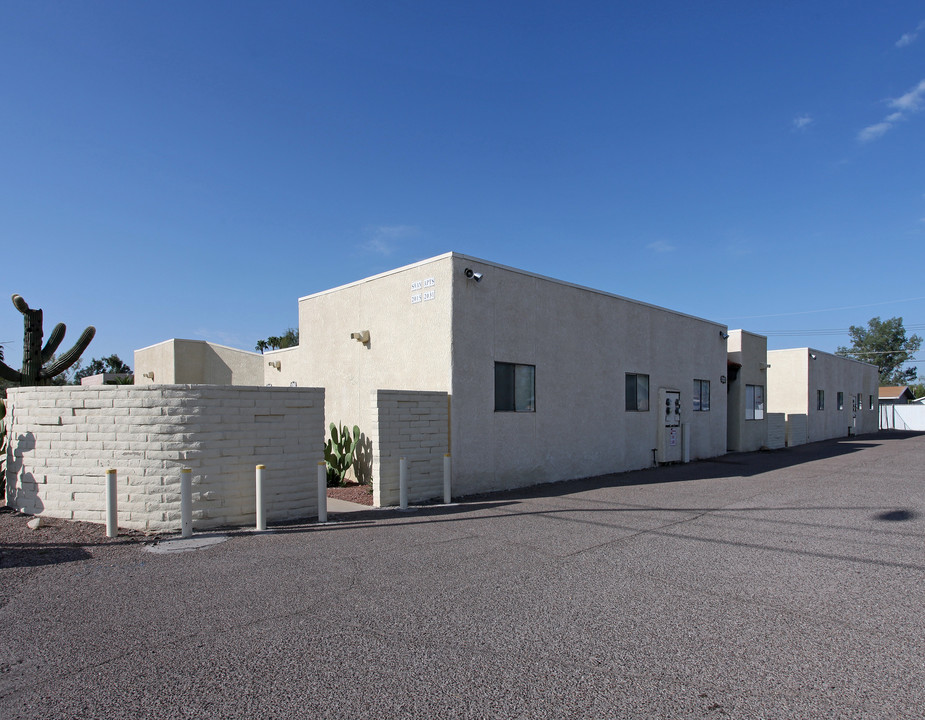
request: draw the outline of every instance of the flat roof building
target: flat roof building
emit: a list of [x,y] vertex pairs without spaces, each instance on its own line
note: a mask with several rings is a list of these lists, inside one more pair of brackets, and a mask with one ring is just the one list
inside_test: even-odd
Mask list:
[[657,463],[677,462],[783,445],[785,416],[790,444],[877,430],[876,367],[808,348],[767,352],[767,338],[716,322],[457,253],[451,252],[299,299],[299,345],[261,355],[196,341],[171,340],[135,352],[136,383],[251,384],[325,388],[325,423],[359,427],[363,437],[353,472],[361,480],[373,480],[376,504],[395,503],[402,457],[417,482],[411,500],[439,496],[436,478],[450,454],[453,492],[456,496],[645,468]]
[[681,461],[683,442],[692,459],[722,455],[726,450],[726,325],[455,253],[450,253],[299,299],[299,346],[266,354],[265,381],[272,384],[325,387],[327,421],[368,428],[375,424],[377,411],[370,399],[377,389],[445,392],[448,405],[448,451],[452,454],[454,494],[467,494],[648,467],[657,462]]
[[868,363],[810,348],[791,349],[768,351],[768,407],[771,412],[786,413],[789,424],[792,416],[805,416],[805,439],[796,437],[797,441],[808,442],[878,431],[877,399],[879,375],[877,367]]

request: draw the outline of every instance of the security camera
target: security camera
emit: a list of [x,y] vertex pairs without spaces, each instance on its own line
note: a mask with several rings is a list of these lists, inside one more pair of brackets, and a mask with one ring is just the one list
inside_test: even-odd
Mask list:
[[464,272],[466,278],[475,280],[476,282],[480,282],[483,277],[481,273],[475,272],[470,268],[466,268]]

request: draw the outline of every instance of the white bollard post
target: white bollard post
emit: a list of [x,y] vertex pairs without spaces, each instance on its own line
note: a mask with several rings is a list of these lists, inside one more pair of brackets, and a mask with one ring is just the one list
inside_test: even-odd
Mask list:
[[181,503],[181,537],[188,538],[192,536],[192,477],[190,468],[182,468],[180,481]]
[[406,457],[400,457],[399,492],[399,507],[403,510],[408,510],[408,484],[409,480],[408,475],[408,465]]
[[106,531],[107,537],[113,538],[117,536],[118,532],[117,484],[117,470],[109,468],[106,472],[106,492],[107,500]]
[[317,494],[318,516],[318,523],[327,523],[327,478],[326,463],[322,461],[318,463],[317,478]]
[[451,491],[451,455],[448,453],[444,455],[444,471],[443,484],[444,504],[451,504],[452,500]]
[[256,493],[256,531],[266,531],[267,527],[264,487],[265,473],[265,465],[260,464],[256,466],[256,475],[255,479],[256,485],[255,489]]

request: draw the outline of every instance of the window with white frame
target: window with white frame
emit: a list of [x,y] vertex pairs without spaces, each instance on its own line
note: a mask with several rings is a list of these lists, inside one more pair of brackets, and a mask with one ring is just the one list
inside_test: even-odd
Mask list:
[[495,412],[535,412],[535,366],[531,365],[495,362]]
[[693,407],[693,411],[710,411],[710,381],[706,380],[701,380],[695,379],[693,382],[693,398],[692,403]]
[[817,393],[817,411],[823,411],[825,407],[824,398],[824,390],[818,388]]
[[758,385],[746,385],[746,397],[745,420],[762,420],[764,417],[764,386]]
[[644,412],[649,410],[649,376],[645,374],[627,373],[625,377],[625,407],[626,411],[637,412]]
[[842,411],[844,408],[844,392],[840,391],[837,394],[837,410]]

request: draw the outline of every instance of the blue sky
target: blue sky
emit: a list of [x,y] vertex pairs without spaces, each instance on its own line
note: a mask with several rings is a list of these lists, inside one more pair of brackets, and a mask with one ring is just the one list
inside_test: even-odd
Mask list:
[[[452,250],[768,334],[771,349],[810,345],[830,352],[849,338],[836,332],[874,317],[903,316],[907,327],[925,335],[925,10],[921,2],[480,2],[446,4],[429,2],[9,2],[0,3],[0,234],[4,259],[3,286],[45,311],[46,333],[56,321],[68,324],[67,348],[89,323],[99,330],[84,359],[116,353],[131,364],[133,350],[175,336],[246,348],[297,323],[298,297]],[[23,318],[0,297],[0,333],[9,363],[18,367]]]

